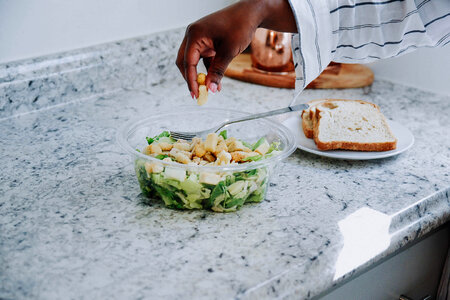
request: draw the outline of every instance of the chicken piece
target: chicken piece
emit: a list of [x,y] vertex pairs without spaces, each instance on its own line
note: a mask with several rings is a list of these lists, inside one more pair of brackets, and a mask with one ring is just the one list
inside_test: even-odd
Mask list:
[[173,144],[168,143],[164,142],[159,142],[158,144],[160,147],[162,151],[169,151],[173,148]]
[[192,161],[190,159],[186,154],[181,151],[176,153],[173,156],[177,162],[184,163],[182,164],[187,164]]
[[149,162],[145,162],[144,166],[146,171],[148,174],[155,173],[161,173],[164,169],[164,167],[159,163],[154,162],[150,163]]
[[200,158],[204,156],[206,154],[206,150],[202,141],[194,146],[194,148],[193,152],[194,156],[196,156]]
[[172,162],[172,159],[170,157],[166,157],[161,161],[168,162]]
[[220,181],[221,180],[221,176],[217,174],[205,172],[201,172],[203,173],[200,173],[199,180],[200,183],[204,183],[213,185],[217,185]]
[[214,153],[216,150],[216,149],[218,142],[218,135],[215,133],[209,133],[205,141],[205,147],[206,151],[209,151]]
[[264,142],[255,149],[255,151],[262,155],[265,155],[268,151],[270,148],[270,147],[269,143],[265,140]]
[[192,151],[195,147],[198,144],[202,142],[201,138],[197,137],[194,137],[192,140],[191,144],[189,145],[191,146],[190,150]]
[[173,156],[177,153],[181,151],[182,150],[180,150],[176,148],[172,148],[169,153],[170,156]]
[[231,155],[232,161],[237,162],[242,162],[247,158],[252,156],[259,155],[259,153],[253,152],[235,151],[230,153]]
[[236,138],[234,137],[230,137],[225,140],[227,146],[229,146],[231,143],[236,141]]
[[190,158],[192,154],[188,151],[181,150],[177,148],[174,147],[169,153],[169,156],[175,157],[176,154],[180,153]]
[[162,150],[158,143],[152,143],[145,148],[144,153],[144,154],[149,155],[149,154],[153,154],[157,155],[162,153]]
[[247,153],[247,157],[261,156],[261,155],[260,153],[255,151],[250,151],[252,152],[245,152]]
[[216,163],[217,161],[219,165],[228,164],[231,162],[231,158],[232,158],[231,154],[227,152],[224,150],[222,150],[219,154],[218,152]]
[[191,149],[191,147],[189,143],[185,142],[179,142],[179,141],[174,144],[173,145],[174,148],[185,151],[190,151]]
[[201,158],[196,156],[196,157],[193,158],[192,161],[197,164],[200,164],[202,160]]
[[219,142],[214,153],[217,157],[217,154],[223,151],[228,152],[228,148],[224,140],[220,141],[222,142]]
[[228,144],[228,150],[229,152],[242,151],[247,152],[251,152],[251,149],[247,148],[249,147],[244,146],[242,142],[237,140],[235,140]]
[[206,86],[204,85],[199,85],[199,95],[197,99],[197,103],[200,107],[201,106],[207,103],[208,99],[208,91]]

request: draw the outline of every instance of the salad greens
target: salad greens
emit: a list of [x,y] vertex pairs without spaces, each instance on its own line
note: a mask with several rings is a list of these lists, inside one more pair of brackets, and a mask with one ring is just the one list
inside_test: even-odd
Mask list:
[[219,135],[220,136],[222,136],[226,141],[227,137],[227,130],[224,130],[220,132]]
[[164,154],[158,154],[160,155],[156,155],[155,158],[161,160],[163,160],[165,158],[170,158],[168,155]]
[[253,151],[257,149],[258,147],[266,141],[265,137],[261,137],[263,138],[260,138],[257,142],[252,145],[250,149]]
[[224,173],[221,177],[219,182],[215,185],[200,182],[199,178],[200,174],[186,172],[184,169],[176,169],[184,174],[183,180],[173,178],[173,174],[167,173],[168,166],[161,173],[147,173],[145,166],[146,162],[142,160],[138,159],[135,163],[136,172],[141,189],[144,195],[150,198],[161,198],[167,207],[179,209],[210,209],[217,212],[230,212],[239,209],[244,203],[257,202],[261,202],[264,198],[267,187],[268,173],[267,168],[263,168],[232,173]]
[[156,141],[165,141],[169,143],[172,143],[176,141],[175,139],[171,138],[170,133],[167,131],[163,131],[162,133],[152,138],[150,137],[146,137],[146,139],[149,145]]
[[[235,211],[247,203],[261,202],[265,197],[270,166],[259,167],[255,169],[234,172],[226,171],[213,172],[192,170],[181,167],[167,165],[163,162],[156,162],[138,158],[135,162],[135,169],[142,193],[149,198],[160,198],[167,207],[178,209],[210,209],[216,212],[230,212]],[[281,147],[278,142],[268,143],[264,137],[252,144],[240,141],[252,151],[264,149],[263,154],[248,157],[241,162],[248,163],[259,161],[278,154]],[[169,133],[165,131],[154,137],[146,137],[148,144],[166,142],[173,143],[176,141],[171,138]],[[162,160],[168,157],[174,159],[165,153],[153,156],[157,159]],[[227,131],[225,130],[218,134],[227,140]]]

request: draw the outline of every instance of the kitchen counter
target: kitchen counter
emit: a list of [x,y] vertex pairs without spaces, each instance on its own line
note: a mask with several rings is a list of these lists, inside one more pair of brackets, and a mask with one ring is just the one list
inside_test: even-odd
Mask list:
[[[116,129],[126,121],[139,119],[160,109],[175,109],[181,105],[194,105],[181,78],[175,74],[149,85],[112,89],[107,93],[96,94],[53,105],[44,105],[40,111],[20,111],[20,115],[0,121],[0,150],[2,161],[0,189],[0,298],[59,299],[63,298],[92,299],[181,298],[210,299],[260,299],[278,297],[293,299],[312,298],[366,270],[384,258],[403,248],[450,220],[450,149],[449,128],[450,97],[437,95],[377,79],[368,95],[360,89],[346,90],[307,90],[301,96],[302,100],[327,97],[369,100],[379,105],[386,116],[407,126],[415,135],[415,144],[410,150],[396,157],[371,161],[347,161],[327,159],[298,150],[282,163],[273,178],[265,201],[259,204],[246,205],[236,213],[223,214],[204,211],[177,211],[168,209],[156,202],[150,206],[144,206],[130,158],[115,143]],[[210,97],[208,106],[233,108],[255,113],[289,104],[293,91],[252,85],[224,78],[222,92]]]

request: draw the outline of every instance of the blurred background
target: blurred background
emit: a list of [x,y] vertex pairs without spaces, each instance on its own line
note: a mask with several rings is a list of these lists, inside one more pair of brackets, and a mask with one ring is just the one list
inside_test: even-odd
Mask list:
[[[203,16],[237,1],[231,0],[215,0],[211,1],[197,0],[82,0],[72,1],[50,0],[0,0],[0,63],[12,61],[70,50],[108,42],[130,38],[185,26]],[[443,94],[450,94],[450,46],[438,49],[421,49],[415,52],[398,58],[385,60],[369,64],[378,79],[387,79],[391,81]]]

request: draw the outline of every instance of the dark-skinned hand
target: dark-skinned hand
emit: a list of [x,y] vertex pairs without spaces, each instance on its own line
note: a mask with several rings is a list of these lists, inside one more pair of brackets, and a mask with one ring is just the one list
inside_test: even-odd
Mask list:
[[192,97],[198,98],[197,69],[198,64],[201,58],[207,70],[206,85],[210,91],[214,93],[221,90],[221,80],[230,61],[247,48],[251,41],[257,28],[262,27],[278,31],[297,32],[296,23],[289,4],[287,0],[244,0],[207,16],[189,25],[178,52],[176,63],[182,75],[186,81]]

